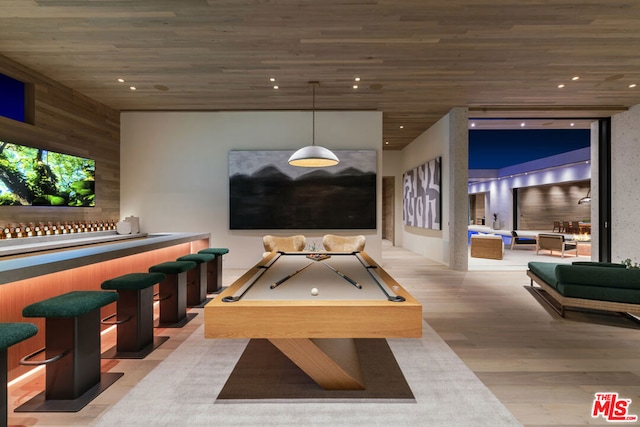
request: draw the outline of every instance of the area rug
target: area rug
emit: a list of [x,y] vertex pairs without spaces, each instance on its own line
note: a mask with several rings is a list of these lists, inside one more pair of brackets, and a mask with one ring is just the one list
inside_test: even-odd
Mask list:
[[249,343],[217,398],[221,400],[234,399],[360,399],[389,399],[414,400],[413,394],[390,348],[385,339],[355,339],[355,345],[365,386],[365,390],[324,390],[279,350],[266,339],[252,339]]
[[248,344],[248,339],[204,339],[203,326],[199,328],[161,363],[117,402],[95,420],[94,426],[203,426],[207,425],[226,426],[319,426],[323,425],[338,426],[364,425],[368,426],[413,425],[444,426],[517,426],[522,425],[465,365],[427,323],[423,323],[423,337],[419,339],[388,339],[388,343],[414,395],[415,400],[407,399],[407,403],[359,401],[355,399],[277,399],[219,400],[218,396]]

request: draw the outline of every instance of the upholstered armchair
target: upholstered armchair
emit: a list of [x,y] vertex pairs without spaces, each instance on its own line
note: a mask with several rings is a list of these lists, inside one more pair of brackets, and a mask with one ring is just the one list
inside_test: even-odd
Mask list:
[[263,238],[263,243],[265,251],[268,252],[278,251],[291,252],[303,251],[306,245],[306,239],[304,235],[297,235],[285,237],[280,237],[269,235],[265,235]]
[[353,236],[340,236],[328,234],[323,237],[323,245],[325,250],[333,252],[351,252],[364,250],[366,239],[363,235]]

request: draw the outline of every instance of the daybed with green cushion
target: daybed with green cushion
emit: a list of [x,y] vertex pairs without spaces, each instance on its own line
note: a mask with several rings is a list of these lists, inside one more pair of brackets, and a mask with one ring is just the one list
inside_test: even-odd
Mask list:
[[[531,279],[531,285],[563,318],[565,308],[571,307],[630,313],[640,313],[640,269],[627,269],[623,264],[588,262],[576,262],[572,264],[561,264],[545,262],[529,262],[527,274]],[[532,286],[535,281],[539,288]],[[545,291],[540,293],[540,288]]]

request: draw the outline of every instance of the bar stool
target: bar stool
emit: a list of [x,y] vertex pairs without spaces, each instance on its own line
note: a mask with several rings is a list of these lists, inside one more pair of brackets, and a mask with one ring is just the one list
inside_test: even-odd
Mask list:
[[[103,324],[117,324],[117,345],[103,353],[102,358],[109,359],[115,358],[142,359],[167,340],[166,336],[154,337],[154,285],[159,283],[166,279],[166,275],[159,273],[130,273],[106,281],[101,284],[101,288],[107,290],[114,290],[118,292],[117,313],[103,320]],[[107,320],[115,316],[117,321],[111,322]]]
[[157,327],[172,328],[178,328],[182,327],[197,315],[194,313],[186,314],[187,286],[187,271],[196,268],[197,264],[192,261],[170,261],[153,266],[149,268],[149,272],[156,273],[162,273],[166,275],[166,279],[159,283],[160,318]]
[[18,322],[16,323],[0,323],[0,381],[3,385],[0,395],[0,422],[3,422],[2,426],[7,426],[8,422],[8,356],[8,348],[37,334],[38,330],[37,326],[31,323],[25,322]]
[[[123,375],[123,373],[101,373],[100,342],[100,308],[118,300],[118,294],[114,292],[98,291],[74,291],[32,304],[24,308],[21,314],[25,317],[45,317],[45,347],[23,358],[20,363],[24,365],[46,365],[46,385],[44,391],[17,408],[15,412],[77,412]],[[44,351],[47,359],[42,361],[31,361],[33,357]]]
[[207,293],[219,293],[222,289],[222,273],[223,269],[222,260],[222,256],[230,252],[228,248],[208,248],[199,251],[198,254],[210,254],[215,256],[215,259],[211,262],[207,262]]
[[192,261],[196,263],[197,267],[187,272],[187,307],[203,307],[207,300],[207,287],[208,271],[207,264],[212,262],[217,256],[210,254],[199,254],[191,254],[179,257],[176,261]]

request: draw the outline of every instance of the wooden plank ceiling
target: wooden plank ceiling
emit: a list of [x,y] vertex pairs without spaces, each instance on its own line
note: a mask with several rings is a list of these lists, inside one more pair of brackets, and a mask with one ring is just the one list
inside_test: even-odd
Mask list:
[[125,1],[8,0],[0,2],[0,53],[117,110],[309,110],[312,98],[308,81],[320,81],[316,94],[316,110],[382,110],[385,149],[401,149],[455,106],[469,106],[470,116],[493,128],[519,126],[520,121],[492,121],[488,118],[542,118],[535,122],[547,128],[567,126],[569,122],[552,119],[606,117],[640,103],[640,82],[640,1],[619,0],[444,0],[147,0]]

